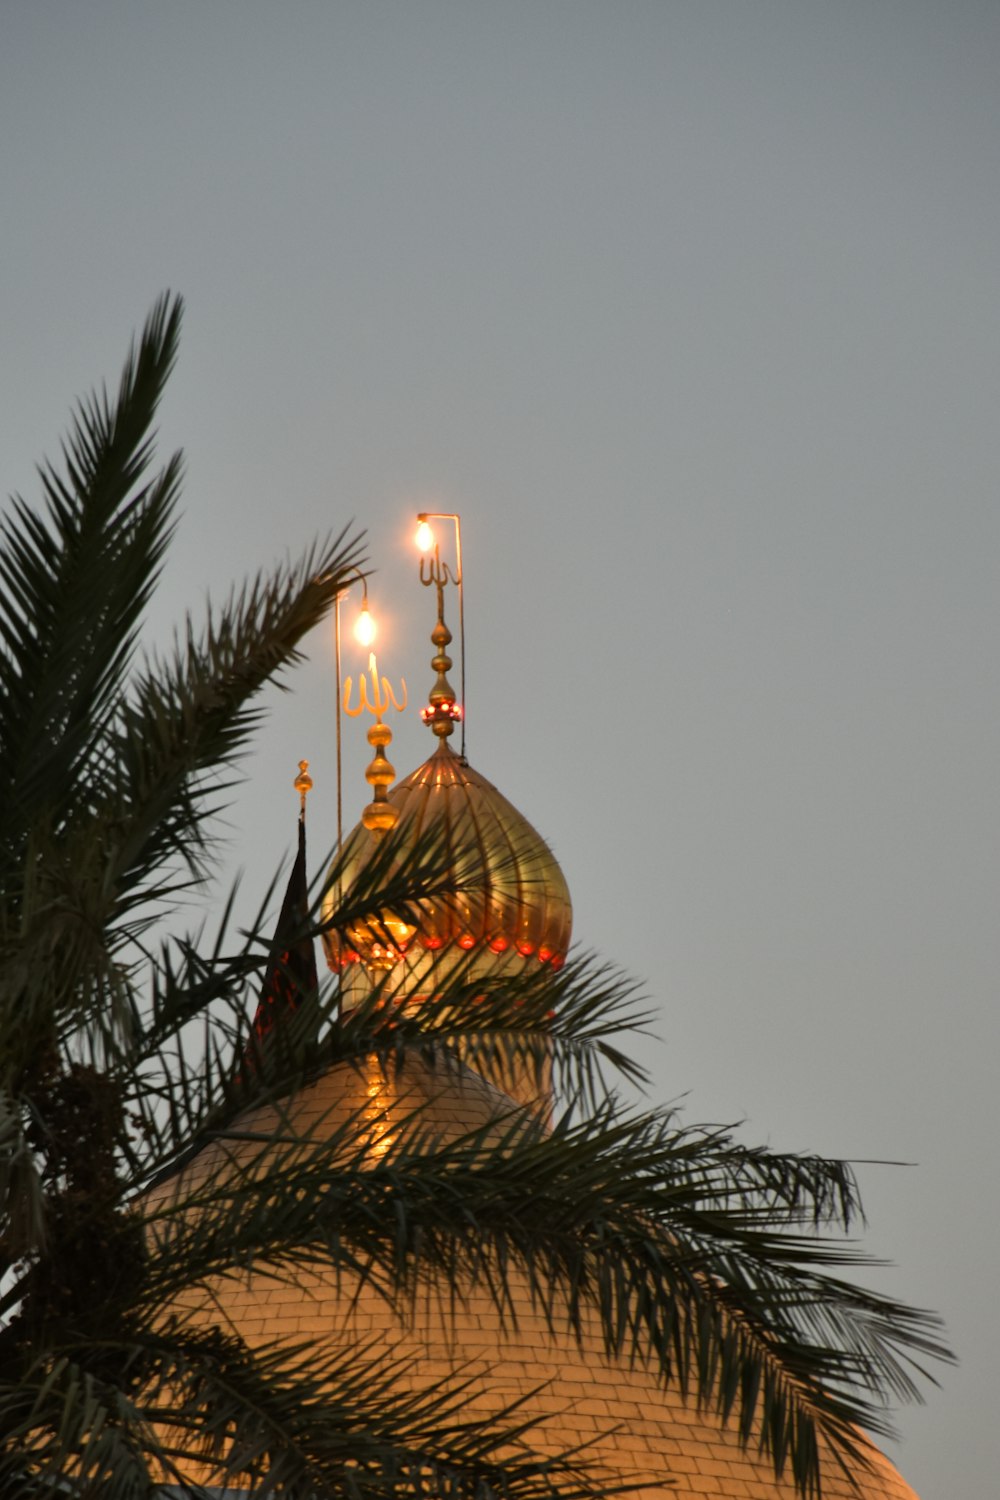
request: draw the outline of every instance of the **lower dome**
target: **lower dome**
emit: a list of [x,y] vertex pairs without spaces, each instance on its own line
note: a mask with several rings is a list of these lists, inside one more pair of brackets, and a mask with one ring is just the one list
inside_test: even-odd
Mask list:
[[[511,1305],[504,1315],[484,1285],[428,1284],[416,1292],[409,1313],[404,1317],[367,1278],[297,1264],[293,1278],[281,1279],[253,1270],[221,1276],[198,1298],[193,1292],[175,1302],[172,1312],[201,1326],[219,1326],[259,1346],[277,1340],[314,1342],[324,1355],[353,1348],[385,1348],[404,1372],[399,1387],[419,1390],[443,1381],[462,1385],[469,1416],[486,1417],[515,1400],[524,1400],[517,1417],[534,1423],[526,1439],[536,1451],[553,1456],[577,1447],[596,1482],[659,1500],[802,1500],[789,1473],[777,1480],[768,1462],[740,1444],[736,1432],[642,1360],[618,1359],[608,1353],[596,1316],[584,1313],[579,1337],[570,1329],[565,1307],[555,1303],[549,1316],[533,1295],[525,1275],[511,1270]],[[423,1135],[448,1141],[499,1118],[501,1130],[509,1123],[510,1099],[460,1064],[433,1070],[415,1057],[399,1073],[385,1072],[374,1061],[367,1067],[338,1066],[280,1106],[264,1106],[245,1116],[239,1138],[207,1147],[181,1174],[152,1194],[167,1195],[226,1168],[248,1173],[276,1135],[327,1140],[358,1128],[371,1159],[409,1122]],[[821,1450],[823,1500],[917,1500],[916,1494],[863,1434],[857,1433],[858,1458]]]

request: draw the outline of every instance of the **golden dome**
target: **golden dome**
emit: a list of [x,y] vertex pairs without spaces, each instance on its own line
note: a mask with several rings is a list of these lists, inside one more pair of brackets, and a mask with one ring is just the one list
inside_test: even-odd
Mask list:
[[[276,1340],[312,1342],[321,1364],[346,1348],[385,1347],[399,1364],[399,1389],[420,1390],[440,1382],[462,1387],[470,1416],[484,1418],[508,1402],[518,1402],[519,1416],[531,1424],[530,1445],[543,1456],[576,1449],[597,1480],[644,1500],[803,1500],[789,1471],[779,1480],[752,1440],[744,1447],[733,1422],[724,1422],[676,1379],[665,1383],[653,1359],[610,1353],[598,1313],[585,1303],[573,1318],[564,1296],[541,1300],[536,1280],[512,1264],[510,1309],[503,1309],[487,1282],[462,1270],[447,1283],[424,1286],[407,1309],[394,1305],[374,1276],[316,1263],[296,1265],[294,1277],[256,1267],[234,1268],[177,1297],[171,1310],[197,1327],[214,1326],[268,1350]],[[509,1130],[511,1100],[462,1064],[434,1068],[416,1055],[402,1067],[374,1062],[334,1067],[280,1105],[263,1105],[244,1115],[239,1136],[210,1144],[177,1175],[153,1190],[151,1206],[237,1171],[246,1180],[265,1171],[276,1140],[298,1142],[307,1154],[313,1141],[341,1139],[346,1162],[354,1168],[360,1146],[373,1164],[407,1133],[441,1142],[460,1140],[497,1122],[498,1135]],[[856,1432],[857,1452],[853,1457],[821,1447],[823,1500],[918,1500],[918,1496],[862,1432]]]
[[[341,970],[353,963],[388,971],[403,958],[434,954],[454,946],[458,953],[560,967],[569,947],[572,917],[569,890],[557,861],[543,838],[495,787],[457,755],[443,738],[434,754],[388,793],[388,801],[400,814],[387,843],[378,843],[360,824],[349,837],[338,889],[347,895],[377,852],[399,869],[423,851],[434,867],[455,873],[455,889],[421,901],[409,913],[410,923],[389,915],[351,922],[343,934],[330,931],[324,939],[330,968]],[[339,904],[337,891],[330,889],[325,915],[333,917]]]
[[[180,1294],[170,1312],[197,1327],[217,1327],[269,1352],[284,1342],[313,1345],[320,1370],[347,1349],[392,1351],[400,1392],[459,1391],[470,1419],[515,1409],[529,1430],[528,1443],[542,1457],[574,1452],[599,1484],[662,1500],[802,1500],[790,1471],[779,1479],[750,1442],[675,1376],[667,1382],[653,1350],[616,1353],[595,1301],[533,1264],[523,1268],[509,1248],[502,1253],[503,1275],[494,1286],[489,1255],[457,1258],[452,1273],[414,1278],[412,1299],[394,1300],[360,1253],[356,1258],[289,1257],[288,1266],[232,1266]],[[419,1000],[424,983],[440,981],[453,962],[474,971],[562,965],[571,939],[571,902],[565,879],[547,843],[505,797],[446,743],[461,714],[445,674],[451,665],[441,603],[444,573],[421,573],[438,588],[437,680],[423,717],[441,742],[433,755],[367,811],[334,867],[323,914],[344,927],[324,934],[328,962],[342,976],[341,1000],[379,974],[388,991],[405,1000]],[[250,1109],[232,1135],[215,1140],[150,1194],[151,1207],[238,1174],[241,1184],[269,1176],[272,1153],[283,1152],[290,1171],[324,1141],[353,1176],[372,1168],[396,1148],[401,1156],[478,1138],[509,1142],[513,1106],[537,1103],[537,1089],[512,1089],[501,1068],[488,1080],[460,1058],[416,1052],[335,1064],[288,1097]],[[819,1438],[826,1500],[917,1500],[917,1496],[862,1432],[855,1432],[855,1453],[830,1452]],[[437,894],[406,903],[405,911],[375,911],[344,921],[345,911],[364,909],[366,876],[374,894],[394,873],[421,863],[446,879],[432,881]],[[373,761],[368,782],[384,790],[388,781]]]

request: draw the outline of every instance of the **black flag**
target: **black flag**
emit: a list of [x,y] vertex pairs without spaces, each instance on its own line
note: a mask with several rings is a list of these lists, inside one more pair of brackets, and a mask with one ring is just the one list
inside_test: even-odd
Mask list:
[[248,1045],[245,1060],[251,1066],[255,1056],[260,1057],[270,1035],[283,1019],[299,1009],[305,997],[316,992],[318,981],[313,940],[308,930],[310,925],[306,867],[304,818],[300,817],[298,827],[298,849],[273,937],[270,956],[253,1023],[253,1037]]

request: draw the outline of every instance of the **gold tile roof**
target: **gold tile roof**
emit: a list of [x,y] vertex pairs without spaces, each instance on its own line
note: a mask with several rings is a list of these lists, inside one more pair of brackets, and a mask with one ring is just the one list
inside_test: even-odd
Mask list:
[[[776,1480],[768,1462],[741,1448],[734,1431],[687,1399],[675,1385],[664,1387],[653,1369],[640,1361],[617,1360],[607,1353],[596,1318],[585,1321],[580,1338],[558,1320],[554,1329],[532,1299],[527,1283],[512,1275],[514,1315],[503,1317],[483,1286],[426,1287],[406,1318],[394,1311],[375,1289],[346,1275],[298,1269],[288,1282],[252,1271],[218,1280],[200,1299],[173,1310],[236,1331],[250,1343],[307,1338],[330,1350],[375,1344],[396,1355],[410,1385],[452,1377],[471,1382],[469,1413],[487,1414],[530,1392],[524,1414],[538,1422],[530,1437],[535,1449],[554,1454],[582,1444],[598,1478],[641,1486],[650,1500],[798,1500],[791,1478]],[[420,1061],[408,1060],[404,1072],[388,1076],[377,1066],[335,1068],[280,1106],[260,1108],[246,1117],[242,1140],[209,1146],[181,1174],[188,1182],[216,1171],[252,1169],[254,1154],[270,1150],[266,1137],[279,1133],[329,1139],[346,1131],[376,1156],[389,1136],[416,1119],[418,1131],[453,1138],[509,1112],[511,1100],[461,1064],[436,1072]],[[832,1458],[823,1467],[824,1500],[918,1500],[885,1456],[859,1438],[869,1455],[869,1465],[853,1464],[846,1475]],[[157,1189],[166,1194],[176,1189],[178,1179]]]

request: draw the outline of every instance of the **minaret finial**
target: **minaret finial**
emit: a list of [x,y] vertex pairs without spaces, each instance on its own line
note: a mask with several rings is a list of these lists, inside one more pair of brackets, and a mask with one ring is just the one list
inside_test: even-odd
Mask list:
[[312,788],[314,782],[308,772],[309,761],[304,759],[299,761],[299,773],[294,782],[294,789],[300,793],[300,821],[304,822],[306,814],[306,801],[308,793]]
[[[438,676],[429,694],[428,706],[421,710],[422,719],[441,740],[447,739],[453,732],[456,721],[462,723],[461,758],[465,759],[464,703],[458,703],[447,674],[454,663],[446,651],[453,638],[444,620],[444,585],[450,582],[458,587],[460,615],[462,694],[464,700],[465,659],[464,646],[464,612],[462,582],[460,517],[452,513],[419,513],[417,543],[427,555],[433,547],[433,557],[425,555],[420,559],[420,580],[426,586],[435,585],[437,596],[437,621],[430,637],[437,651],[431,664]],[[457,565],[455,573],[440,559],[440,550],[428,521],[430,516],[455,521]]]
[[373,790],[373,800],[362,812],[362,824],[378,838],[395,825],[400,811],[387,801],[387,791],[395,776],[395,770],[384,753],[392,738],[392,732],[382,721],[382,714],[391,706],[401,712],[407,705],[406,679],[401,679],[402,689],[400,702],[387,678],[379,678],[375,654],[371,652],[368,660],[373,694],[370,701],[365,674],[359,675],[359,705],[353,709],[349,702],[353,683],[351,677],[347,678],[344,690],[343,709],[352,718],[367,710],[375,717],[375,723],[368,729],[367,738],[376,753],[366,771],[366,779]]

